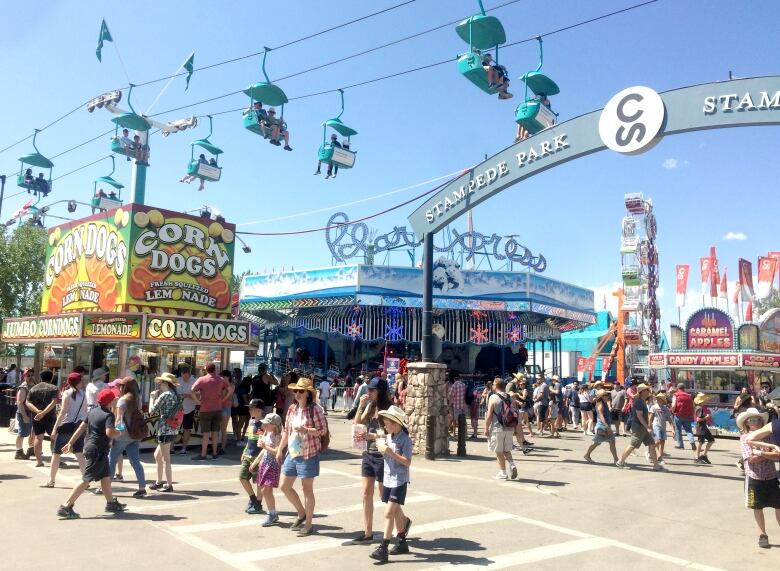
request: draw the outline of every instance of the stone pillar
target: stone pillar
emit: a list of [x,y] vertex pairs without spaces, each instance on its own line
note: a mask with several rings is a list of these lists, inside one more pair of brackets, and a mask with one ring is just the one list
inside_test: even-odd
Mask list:
[[434,434],[433,445],[433,456],[438,457],[449,455],[449,441],[447,429],[446,370],[446,365],[429,362],[408,363],[407,370],[408,387],[405,403],[405,411],[409,420],[409,432],[413,442],[413,454],[426,455],[427,431],[427,422],[429,416],[433,417]]

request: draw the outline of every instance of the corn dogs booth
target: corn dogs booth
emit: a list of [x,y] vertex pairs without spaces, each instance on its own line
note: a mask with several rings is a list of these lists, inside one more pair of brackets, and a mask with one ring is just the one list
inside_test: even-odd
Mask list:
[[147,401],[154,377],[163,372],[175,372],[180,364],[189,364],[195,373],[209,361],[228,367],[230,350],[253,350],[257,348],[258,326],[232,318],[231,280],[233,271],[235,226],[226,222],[134,204],[97,214],[50,229],[40,316],[3,320],[2,339],[7,343],[35,345],[37,371],[45,367],[56,371],[60,384],[75,366],[83,366],[90,375],[99,368],[107,372],[111,379],[129,374],[135,376]]
[[668,369],[672,385],[682,382],[688,390],[694,393],[702,392],[711,396],[706,405],[712,409],[715,427],[722,433],[736,433],[735,419],[731,415],[734,403],[742,388],[747,388],[751,394],[758,395],[761,383],[768,383],[771,391],[780,384],[780,309],[769,310],[758,323],[747,322],[737,327],[727,313],[715,308],[704,308],[693,313],[689,318],[684,329],[676,325],[671,326],[670,351],[651,354],[649,358],[650,369]]

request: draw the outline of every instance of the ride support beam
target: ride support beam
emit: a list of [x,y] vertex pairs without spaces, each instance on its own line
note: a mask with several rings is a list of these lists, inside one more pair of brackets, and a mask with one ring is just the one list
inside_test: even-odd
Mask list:
[[433,245],[434,233],[424,233],[423,244],[424,249],[423,258],[423,297],[422,320],[422,332],[421,349],[423,362],[434,362],[433,354],[432,309],[433,288],[432,284],[433,268]]

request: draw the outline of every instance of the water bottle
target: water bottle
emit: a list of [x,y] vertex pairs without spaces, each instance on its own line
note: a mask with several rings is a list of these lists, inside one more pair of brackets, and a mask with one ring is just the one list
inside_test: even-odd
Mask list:
[[120,431],[125,430],[126,427],[123,419],[116,423],[115,428]]

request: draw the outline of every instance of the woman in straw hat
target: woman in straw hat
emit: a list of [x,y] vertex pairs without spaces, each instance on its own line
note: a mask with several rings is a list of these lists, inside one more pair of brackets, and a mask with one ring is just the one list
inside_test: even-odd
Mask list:
[[617,464],[618,458],[615,441],[615,435],[611,428],[609,408],[606,401],[608,393],[604,388],[597,390],[594,399],[594,410],[596,417],[596,422],[595,429],[591,444],[584,456],[585,460],[589,463],[594,463],[590,455],[598,446],[604,442],[608,442],[613,458],[613,462]]
[[171,447],[177,435],[183,420],[182,399],[177,393],[176,389],[180,383],[172,373],[164,373],[155,379],[155,383],[159,383],[160,392],[154,403],[151,414],[160,416],[158,425],[157,436],[158,444],[154,454],[157,471],[157,480],[149,488],[167,493],[173,491],[172,480]]
[[667,394],[664,392],[660,392],[655,395],[656,402],[649,408],[650,416],[650,421],[653,431],[653,437],[655,441],[657,456],[660,464],[664,463],[663,457],[664,455],[665,442],[667,438],[667,424],[674,430],[671,411],[667,408]]
[[695,428],[698,439],[695,453],[696,457],[693,463],[710,465],[711,463],[707,456],[708,452],[715,440],[708,427],[708,424],[712,419],[709,408],[704,405],[709,399],[709,395],[701,392],[700,391],[694,399],[696,428]]
[[[379,415],[383,420],[387,436],[378,440],[377,448],[384,457],[384,485],[382,493],[382,501],[386,504],[385,515],[386,524],[382,543],[370,554],[370,558],[383,562],[388,561],[388,555],[408,554],[407,536],[412,522],[403,512],[409,477],[409,470],[412,458],[412,443],[408,433],[406,413],[397,406],[391,406],[386,410],[379,411]],[[394,528],[399,543],[388,551]]]
[[[320,467],[321,437],[328,434],[327,423],[323,409],[316,403],[316,391],[312,379],[301,377],[296,384],[287,387],[292,391],[295,400],[288,410],[277,454],[277,462],[282,465],[282,476],[280,488],[297,512],[297,517],[290,529],[296,531],[299,538],[312,534],[312,519],[315,505],[314,478],[319,475]],[[300,476],[304,497],[304,504],[292,486]],[[282,464],[283,452],[286,446],[289,450]]]
[[780,524],[780,485],[775,464],[780,458],[780,447],[760,440],[756,437],[764,432],[763,427],[767,425],[768,414],[760,412],[753,407],[737,415],[736,424],[742,434],[740,440],[746,478],[745,483],[745,506],[753,511],[760,533],[758,544],[760,548],[769,548],[770,544],[767,536],[763,508],[774,508],[778,524]]

